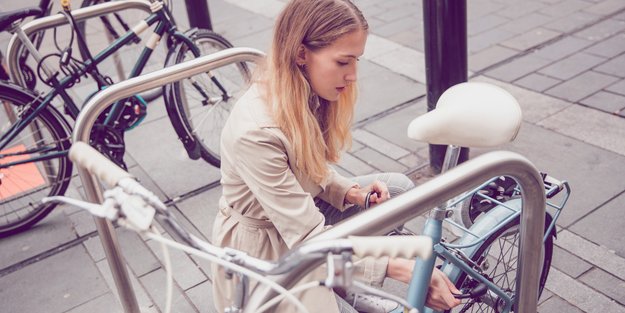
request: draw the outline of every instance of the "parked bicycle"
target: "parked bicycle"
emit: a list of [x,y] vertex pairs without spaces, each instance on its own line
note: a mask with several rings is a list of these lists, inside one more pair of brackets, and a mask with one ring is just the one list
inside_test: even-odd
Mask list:
[[[155,25],[151,39],[138,57],[129,77],[140,76],[154,48],[164,34],[168,34],[172,44],[169,48],[167,66],[231,47],[230,43],[218,34],[202,29],[193,29],[183,34],[171,23],[171,14],[161,1],[152,0],[153,13],[93,57],[78,29],[77,23],[85,10],[97,11],[105,6],[116,4],[111,2],[72,11],[65,5],[61,18],[57,16],[45,17],[50,19],[59,18],[72,26],[67,45],[60,46],[57,53],[42,55],[33,47],[32,43],[17,21],[32,13],[32,8],[14,12],[5,17],[5,29],[15,34],[13,40],[21,41],[38,63],[36,73],[51,88],[47,93],[38,94],[7,82],[0,83],[0,100],[3,108],[0,112],[1,135],[0,140],[0,237],[16,233],[32,226],[44,217],[54,208],[53,204],[40,204],[41,197],[64,194],[71,178],[72,166],[66,155],[70,145],[70,125],[52,102],[59,100],[66,114],[75,119],[80,111],[81,105],[77,104],[67,92],[86,75],[97,83],[96,92],[112,84],[113,80],[99,70],[99,64],[151,26]],[[237,94],[249,79],[248,66],[244,63],[237,63],[189,78],[163,88],[164,99],[169,119],[191,159],[201,159],[219,167],[219,139],[221,130]],[[91,144],[124,168],[124,132],[138,126],[147,114],[147,104],[139,94],[115,103],[98,117],[98,122],[91,135]],[[72,49],[76,48],[90,57],[83,60],[77,59]]]
[[[419,245],[412,236],[389,236],[380,246],[371,238],[331,241],[327,241],[326,233],[343,231],[351,228],[352,232],[369,233],[384,231],[378,228],[395,204],[405,206],[408,198],[418,196],[431,202],[445,200],[429,198],[417,188],[357,215],[301,245],[274,263],[252,258],[237,250],[218,248],[200,240],[181,229],[163,204],[131,178],[129,174],[118,168],[85,144],[77,143],[72,148],[70,156],[74,162],[114,188],[106,193],[103,205],[92,204],[56,197],[44,201],[61,201],[87,209],[94,215],[107,219],[146,235],[154,218],[169,231],[190,246],[185,246],[157,238],[162,242],[187,252],[202,256],[230,269],[237,284],[233,294],[239,295],[229,308],[229,312],[259,312],[271,308],[283,299],[298,303],[292,296],[306,289],[322,285],[373,294],[391,299],[402,305],[395,312],[411,311],[432,312],[424,306],[429,280],[437,257],[441,260],[441,268],[461,291],[456,297],[466,301],[451,312],[518,312],[519,298],[517,280],[519,276],[521,213],[528,205],[516,197],[503,203],[483,194],[498,205],[486,212],[454,243],[442,239],[442,224],[449,215],[453,206],[465,199],[460,198],[448,204],[452,206],[432,209],[423,233],[433,242],[433,255],[422,254],[423,258],[417,260],[406,300],[354,281],[350,271],[352,254],[379,256],[385,255],[398,256],[410,255]],[[438,109],[419,117],[408,131],[412,138],[429,142],[469,146],[482,136],[491,135],[494,139],[480,146],[496,146],[512,139],[519,130],[520,116],[517,102],[501,89],[483,84],[468,83],[456,86],[447,91],[438,103]],[[542,231],[542,248],[526,247],[526,253],[530,253],[539,260],[538,289],[529,288],[529,292],[541,292],[544,287],[551,263],[555,233],[555,223],[570,194],[569,183],[551,178],[539,187],[526,185],[533,180],[526,177],[519,189],[520,195],[533,204],[544,203],[543,192],[550,200],[544,222],[535,229]],[[264,276],[295,272],[301,274],[315,268],[309,266],[311,260],[327,260],[328,275],[325,280],[306,283],[289,290],[268,280]],[[244,275],[265,283],[282,295],[263,302],[251,301],[253,295],[246,294],[247,281]],[[468,178],[452,174],[460,172],[460,167],[424,184],[423,188],[433,193],[433,185],[449,175],[448,183]],[[470,122],[461,106],[470,106],[469,110],[481,117],[479,123],[490,125],[486,127],[476,126],[475,120]],[[448,186],[437,186],[438,190],[453,197],[465,181],[448,190]],[[470,197],[490,183],[492,179],[463,194],[465,198]],[[462,168],[467,168],[473,163],[480,164],[495,159],[485,156],[468,162]],[[408,215],[403,213],[403,219],[392,220],[395,225],[385,225],[386,229],[405,223]],[[481,167],[473,167],[472,173],[486,176]],[[507,118],[502,123],[493,111],[501,112]],[[509,164],[518,169],[520,164],[506,160],[501,164]],[[379,250],[362,254],[359,249]],[[367,224],[375,216],[375,225]],[[414,211],[423,212],[418,208],[410,208]],[[298,307],[301,311],[306,312],[306,308]],[[159,237],[149,234],[150,239]],[[493,137],[492,130],[498,130]]]

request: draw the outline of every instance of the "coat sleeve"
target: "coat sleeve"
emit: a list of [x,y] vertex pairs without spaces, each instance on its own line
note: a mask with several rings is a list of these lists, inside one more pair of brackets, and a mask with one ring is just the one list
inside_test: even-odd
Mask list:
[[237,171],[242,179],[251,191],[289,248],[309,237],[322,231],[325,219],[316,206],[311,195],[302,188],[289,166],[285,149],[279,139],[266,130],[251,130],[236,139],[233,145]]
[[329,174],[326,179],[326,183],[323,187],[323,191],[317,196],[334,207],[342,211],[343,211],[352,205],[345,205],[345,196],[350,188],[358,185],[358,184],[341,175],[332,168],[328,166]]

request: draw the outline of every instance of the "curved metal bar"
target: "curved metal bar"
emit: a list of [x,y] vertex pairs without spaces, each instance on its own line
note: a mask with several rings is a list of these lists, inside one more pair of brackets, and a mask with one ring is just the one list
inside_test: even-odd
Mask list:
[[[222,51],[159,70],[151,73],[129,79],[113,85],[95,95],[85,106],[77,118],[72,136],[73,142],[83,141],[88,143],[91,130],[98,115],[107,107],[116,101],[147,90],[167,84],[232,63],[243,62],[257,62],[265,56],[260,50],[248,48],[231,48]],[[139,313],[135,295],[124,264],[113,228],[106,219],[96,218],[97,229],[107,256],[125,313]],[[87,199],[92,202],[102,203],[103,199],[102,191],[97,178],[84,169],[78,167],[78,172],[84,187]]]
[[[517,284],[518,296],[518,312],[536,312],[538,296],[538,286],[540,271],[540,247],[544,230],[545,196],[542,178],[533,164],[523,156],[512,152],[499,151],[486,154],[466,162],[427,182],[388,201],[344,221],[309,240],[318,241],[344,238],[349,235],[379,235],[387,233],[397,226],[424,213],[447,200],[495,176],[504,175],[515,177],[521,186],[524,206],[522,214],[520,247]],[[277,282],[286,288],[290,288],[308,272],[307,270],[321,264],[322,260],[313,261],[305,260],[296,269],[278,278]],[[263,286],[258,286],[248,302],[246,312],[250,312],[275,296],[273,292]]]
[[[72,10],[72,14],[75,20],[79,21],[112,13],[129,9],[139,9],[151,13],[150,2],[146,0],[126,0],[124,1],[112,1],[80,9]],[[19,69],[17,62],[19,54],[18,53],[21,49],[23,43],[15,33],[10,40],[7,50],[7,54],[6,58],[11,79],[13,81],[21,86],[25,87],[25,83]],[[61,14],[56,14],[34,20],[26,24],[21,26],[24,32],[27,36],[38,31],[56,27],[62,25],[68,24],[67,19]]]

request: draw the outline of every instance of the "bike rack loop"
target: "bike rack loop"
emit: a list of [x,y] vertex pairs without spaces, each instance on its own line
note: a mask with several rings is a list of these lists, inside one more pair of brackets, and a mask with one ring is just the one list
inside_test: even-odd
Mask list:
[[[151,13],[150,2],[146,0],[127,0],[123,1],[113,1],[74,10],[72,10],[72,15],[76,21],[84,20],[128,9],[139,9]],[[9,75],[14,82],[21,86],[25,86],[24,80],[20,72],[17,62],[18,56],[18,52],[23,44],[15,33],[10,40],[8,45],[6,58],[9,70]],[[67,18],[60,14],[56,14],[36,19],[22,26],[24,32],[27,36],[38,31],[56,27],[62,25],[68,24]]]
[[[171,83],[233,63],[244,62],[252,62],[257,63],[264,58],[264,53],[258,50],[250,48],[231,48],[208,55],[123,81],[113,85],[96,94],[84,107],[77,118],[72,136],[73,142],[89,142],[90,133],[95,122],[100,113],[108,106],[117,101],[135,94]],[[123,308],[125,313],[139,313],[138,305],[121,253],[114,230],[110,222],[101,218],[95,218],[98,232],[108,260]],[[101,203],[103,199],[102,191],[96,177],[84,169],[78,167],[78,172],[82,181],[88,201]]]
[[[477,186],[486,180],[496,176],[505,175],[515,177],[523,190],[522,199],[524,204],[521,216],[520,250],[519,254],[517,284],[518,312],[535,313],[537,309],[541,246],[544,231],[545,195],[542,178],[533,164],[523,156],[512,152],[496,151],[472,159],[417,187],[342,222],[310,239],[312,241],[318,241],[344,238],[350,235],[384,235],[400,224],[410,219],[414,218],[443,203],[447,200],[469,189]],[[301,279],[307,271],[306,270],[321,264],[322,260],[305,260],[290,272],[279,277],[276,282],[288,289]],[[258,307],[275,296],[273,290],[259,285],[248,301],[246,312]]]

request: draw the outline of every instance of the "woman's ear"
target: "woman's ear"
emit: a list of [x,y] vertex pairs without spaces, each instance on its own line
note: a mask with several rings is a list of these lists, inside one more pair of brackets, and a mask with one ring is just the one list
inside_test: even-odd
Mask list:
[[297,65],[300,66],[305,64],[306,62],[307,51],[306,47],[302,44],[301,43],[297,50],[296,61]]

